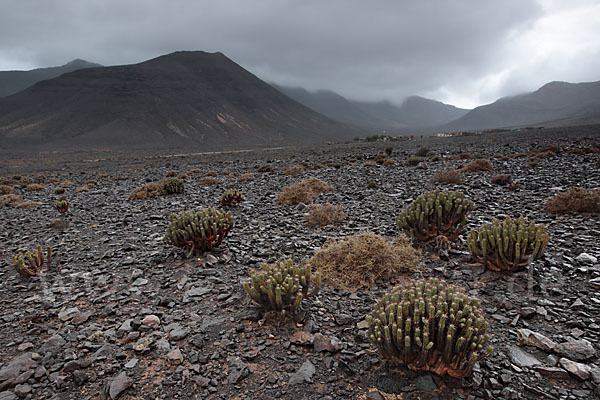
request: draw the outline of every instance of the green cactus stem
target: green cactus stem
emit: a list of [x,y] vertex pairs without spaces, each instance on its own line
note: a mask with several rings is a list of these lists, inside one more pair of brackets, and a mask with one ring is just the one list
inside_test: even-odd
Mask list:
[[178,194],[183,193],[184,189],[184,180],[180,178],[169,178],[162,181],[161,182],[162,191],[166,194]]
[[196,252],[208,251],[220,245],[231,229],[234,223],[234,219],[230,212],[226,212],[222,209],[209,208],[196,211],[184,211],[171,216],[171,222],[167,228],[164,238],[165,242],[174,246],[184,248],[187,252],[187,258]]
[[222,195],[220,199],[220,205],[223,207],[227,206],[234,207],[238,205],[243,199],[243,195],[242,194],[239,190],[235,189],[227,189]]
[[475,362],[481,360],[491,354],[494,348],[487,344],[490,336],[485,333],[489,325],[484,321],[478,300],[467,296],[463,290],[447,284],[444,280],[432,279],[426,280],[412,280],[406,284],[396,288],[384,296],[367,317],[369,325],[369,338],[377,347],[382,357],[404,365],[415,371],[429,371],[439,375],[447,374],[455,378],[461,378],[470,374]]
[[69,202],[65,197],[61,197],[60,199],[56,201],[55,206],[56,210],[60,212],[61,214],[65,214],[68,210],[69,206]]
[[23,277],[28,277],[35,276],[48,270],[51,264],[52,256],[52,248],[48,245],[45,256],[41,245],[38,245],[36,249],[32,251],[28,251],[24,253],[20,252],[16,255],[14,255],[12,261],[16,271]]
[[402,230],[416,242],[429,242],[443,236],[450,241],[456,239],[463,231],[463,229],[467,222],[467,218],[474,206],[473,202],[465,198],[463,193],[450,191],[449,192],[437,190],[421,194],[395,219]]
[[467,244],[473,258],[484,264],[488,268],[495,271],[516,271],[523,268],[531,262],[541,257],[549,240],[549,235],[544,232],[545,228],[543,224],[536,225],[532,221],[529,225],[525,218],[521,217],[515,220],[508,216],[503,222],[494,219],[492,224],[484,224],[478,229],[472,230],[467,238]]
[[266,311],[289,311],[293,313],[299,310],[304,297],[315,295],[319,291],[321,284],[321,275],[318,273],[312,274],[310,265],[304,266],[299,266],[293,263],[292,259],[287,259],[273,265],[264,264],[261,271],[257,272],[252,272],[251,278],[244,283],[244,287],[252,300],[254,301]]

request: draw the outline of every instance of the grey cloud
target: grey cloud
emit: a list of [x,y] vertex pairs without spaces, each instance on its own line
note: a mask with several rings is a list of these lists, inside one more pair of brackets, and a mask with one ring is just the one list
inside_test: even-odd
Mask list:
[[[266,81],[315,89],[330,89],[352,98],[374,100],[385,98],[398,102],[411,94],[428,94],[450,97],[482,97],[474,81],[507,66],[497,61],[508,56],[512,40],[528,30],[545,12],[535,0],[507,0],[500,2],[472,0],[441,1],[425,0],[398,1],[394,0],[369,1],[353,0],[271,0],[217,1],[101,0],[0,1],[4,3],[0,17],[0,70],[4,59],[41,66],[59,65],[77,57],[108,65],[133,63],[178,50],[221,51]],[[515,78],[505,87],[497,89],[502,93],[518,89],[522,82]]]

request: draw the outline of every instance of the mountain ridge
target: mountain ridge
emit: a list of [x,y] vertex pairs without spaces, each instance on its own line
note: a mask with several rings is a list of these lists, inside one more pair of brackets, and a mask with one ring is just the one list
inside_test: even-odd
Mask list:
[[600,112],[600,81],[573,83],[558,81],[553,81],[542,86],[533,92],[501,98],[492,103],[477,107],[468,113],[454,121],[438,127],[442,130],[475,130],[499,128],[510,128],[542,125],[546,123],[556,123],[561,120],[568,121],[584,115],[592,115]]
[[300,87],[290,87],[278,85],[273,85],[288,96],[310,108],[333,119],[364,128],[402,133],[411,130],[437,126],[451,121],[465,114],[468,110],[458,108],[438,101],[417,96],[411,96],[406,98],[403,103],[399,106],[387,100],[373,102],[353,100],[348,99],[330,90],[309,91]]
[[80,69],[88,68],[101,67],[102,65],[94,63],[81,59],[75,59],[61,66],[38,68],[26,71],[17,70],[7,71],[0,71],[0,97],[5,97],[19,92],[42,80],[52,79],[61,75],[67,73]]
[[205,149],[292,144],[306,144],[337,140],[348,140],[357,134],[356,130],[325,117],[290,99],[220,53],[192,52],[175,52],[136,64],[84,69],[71,72],[50,80],[41,81],[19,93],[0,99],[0,137],[9,142],[31,145],[37,142],[62,147],[69,146],[180,146],[185,147],[192,145]]

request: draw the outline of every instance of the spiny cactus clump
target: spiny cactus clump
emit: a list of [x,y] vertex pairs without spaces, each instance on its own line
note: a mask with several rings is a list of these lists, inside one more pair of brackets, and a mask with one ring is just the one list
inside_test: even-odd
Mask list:
[[502,222],[494,219],[492,224],[484,224],[477,230],[472,230],[467,239],[467,243],[472,256],[483,263],[487,268],[497,271],[517,271],[541,256],[549,240],[548,234],[544,233],[545,226],[541,224],[536,226],[533,222],[529,224],[522,216],[517,221],[508,217]]
[[239,190],[235,189],[227,189],[222,195],[220,199],[220,204],[222,207],[229,206],[234,207],[238,205],[243,199],[243,195],[242,194]]
[[273,265],[264,264],[261,271],[257,272],[253,272],[251,278],[245,282],[244,286],[249,296],[266,311],[281,311],[285,310],[293,313],[299,310],[303,297],[315,295],[319,291],[321,283],[321,277],[320,273],[312,274],[310,265],[301,267],[293,263],[292,259],[287,259]]
[[65,197],[61,197],[60,199],[56,201],[55,206],[56,210],[60,212],[61,214],[65,214],[68,210],[69,206],[69,202]]
[[45,256],[41,245],[38,245],[36,249],[32,251],[28,251],[25,253],[20,252],[15,256],[13,256],[13,264],[17,272],[22,276],[27,277],[34,276],[42,272],[46,272],[49,268],[52,256],[52,249],[48,245]]
[[161,182],[162,188],[164,193],[169,194],[176,194],[183,193],[184,189],[184,180],[180,178],[169,178],[162,181]]
[[211,250],[212,248],[220,245],[234,224],[234,219],[230,212],[226,212],[222,209],[209,208],[196,211],[184,211],[171,216],[172,221],[168,227],[164,239],[165,242],[174,246],[183,248],[188,251],[187,256],[191,256],[194,252]]
[[380,301],[367,318],[369,325],[369,338],[378,348],[382,357],[406,365],[413,371],[429,371],[439,375],[447,374],[455,378],[461,378],[470,374],[474,363],[490,355],[493,350],[492,346],[488,346],[489,335],[485,334],[489,324],[484,321],[479,301],[466,295],[463,290],[447,284],[444,280],[432,279],[426,280],[413,280],[402,286],[395,288]]
[[415,200],[398,216],[396,220],[400,228],[415,241],[422,242],[428,242],[441,236],[445,237],[448,240],[452,240],[458,237],[462,233],[464,225],[467,223],[467,217],[474,207],[474,203],[470,200],[465,198],[463,193],[451,191],[448,192],[437,189],[435,191],[422,194]]

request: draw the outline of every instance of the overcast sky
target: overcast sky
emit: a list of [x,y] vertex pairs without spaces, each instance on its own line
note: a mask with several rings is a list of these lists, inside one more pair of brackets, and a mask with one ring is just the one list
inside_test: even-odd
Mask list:
[[24,69],[60,65],[77,58],[109,65],[135,63],[178,50],[220,51],[262,79],[279,84],[335,91],[349,98],[364,100],[390,100],[398,104],[408,95],[418,95],[469,108],[494,101],[500,97],[534,90],[552,80],[575,82],[600,80],[600,1],[594,0],[301,0],[0,0],[0,70]]

